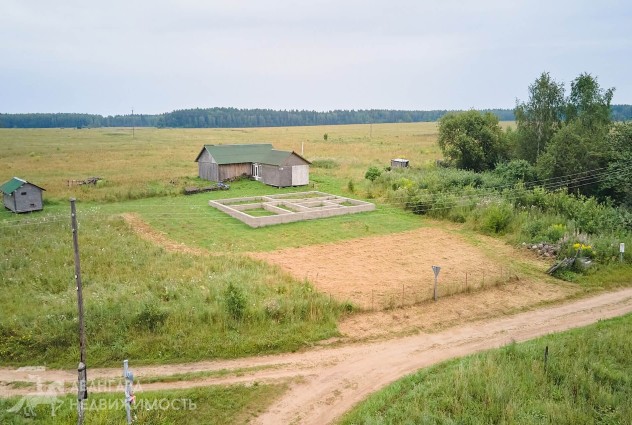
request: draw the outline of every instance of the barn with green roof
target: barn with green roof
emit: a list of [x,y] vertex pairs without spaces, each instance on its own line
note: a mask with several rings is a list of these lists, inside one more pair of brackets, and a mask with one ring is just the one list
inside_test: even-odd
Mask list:
[[14,176],[12,179],[0,185],[0,190],[3,195],[3,203],[6,208],[16,213],[21,213],[25,212],[38,211],[43,209],[43,192],[45,189]]
[[275,150],[271,144],[232,144],[230,145],[205,145],[195,160],[198,164],[199,172],[199,177],[211,181],[219,182],[244,175],[255,179],[269,185],[277,187],[300,186],[309,184],[309,168],[310,162],[294,151]]

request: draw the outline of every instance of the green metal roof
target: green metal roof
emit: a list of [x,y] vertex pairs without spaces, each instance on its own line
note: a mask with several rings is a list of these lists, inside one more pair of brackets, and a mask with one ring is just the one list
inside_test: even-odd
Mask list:
[[254,162],[272,165],[282,165],[290,155],[295,152],[277,150],[273,149],[272,144],[233,144],[231,145],[205,145],[202,151],[195,160],[198,160],[204,149],[208,151],[217,163],[221,165],[227,164],[244,163],[254,163]]
[[12,179],[6,182],[0,186],[0,190],[5,194],[10,195],[25,184],[29,183],[30,184],[37,187],[42,190],[46,190],[42,188],[17,177],[13,177]]

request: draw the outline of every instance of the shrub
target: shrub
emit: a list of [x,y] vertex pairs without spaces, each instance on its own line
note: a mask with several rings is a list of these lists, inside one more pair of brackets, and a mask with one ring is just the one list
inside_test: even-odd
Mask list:
[[169,313],[160,309],[154,302],[147,302],[144,306],[140,313],[136,315],[135,321],[135,325],[142,330],[146,330],[154,332],[162,326],[168,317]]
[[238,287],[230,283],[226,289],[224,295],[226,306],[227,311],[231,317],[235,320],[239,320],[245,315],[246,305],[246,299],[245,295],[242,290]]
[[376,180],[382,173],[381,171],[378,167],[372,166],[371,165],[365,174],[365,178],[371,181],[372,181]]
[[316,168],[331,169],[335,169],[340,167],[339,163],[332,159],[316,159],[312,161],[312,167]]
[[512,206],[504,202],[492,203],[483,210],[481,214],[480,221],[481,230],[487,233],[493,233],[497,234],[504,233],[507,229],[512,221],[513,217],[513,210]]

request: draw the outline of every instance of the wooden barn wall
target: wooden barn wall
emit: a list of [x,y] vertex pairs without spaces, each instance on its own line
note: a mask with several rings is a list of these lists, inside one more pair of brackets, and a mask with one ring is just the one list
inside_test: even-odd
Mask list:
[[292,166],[284,166],[280,167],[271,165],[267,165],[263,164],[262,167],[262,181],[266,184],[277,187],[285,187],[292,186]]
[[245,174],[249,176],[252,174],[251,163],[241,163],[239,164],[231,164],[219,165],[219,180],[222,181],[231,178],[239,176]]
[[206,180],[214,181],[218,181],[218,165],[214,163],[206,162],[198,162],[199,170],[199,177]]
[[213,181],[218,181],[218,167],[216,163],[213,158],[207,150],[203,150],[198,159],[199,177],[206,180]]
[[262,174],[261,178],[262,182],[268,185],[279,187],[280,184],[278,168],[279,167],[271,165],[263,164],[261,166],[261,174]]
[[308,165],[308,162],[304,160],[297,155],[293,153],[285,160],[285,161],[283,165],[285,166],[302,165]]

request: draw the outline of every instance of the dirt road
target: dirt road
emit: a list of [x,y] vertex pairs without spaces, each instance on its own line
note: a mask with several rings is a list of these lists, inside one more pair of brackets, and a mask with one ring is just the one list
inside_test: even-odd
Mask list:
[[[370,394],[397,379],[418,369],[449,359],[504,345],[512,341],[523,341],[545,334],[561,331],[632,312],[632,287],[562,304],[505,317],[477,322],[430,334],[423,334],[371,343],[353,344],[332,348],[319,348],[298,353],[231,360],[133,368],[144,390],[178,388],[242,382],[248,383],[290,379],[295,378],[289,389],[262,415],[255,420],[260,424],[321,424],[332,423],[355,404]],[[15,381],[58,381],[73,382],[76,378],[75,372],[54,370],[38,371],[26,369],[0,369],[0,381],[5,383]],[[223,371],[222,376],[179,382],[142,384],[144,377],[168,375],[201,371]],[[90,378],[115,378],[120,376],[120,369],[91,369]],[[5,396],[33,392],[32,388],[14,388],[0,384],[0,395]]]

